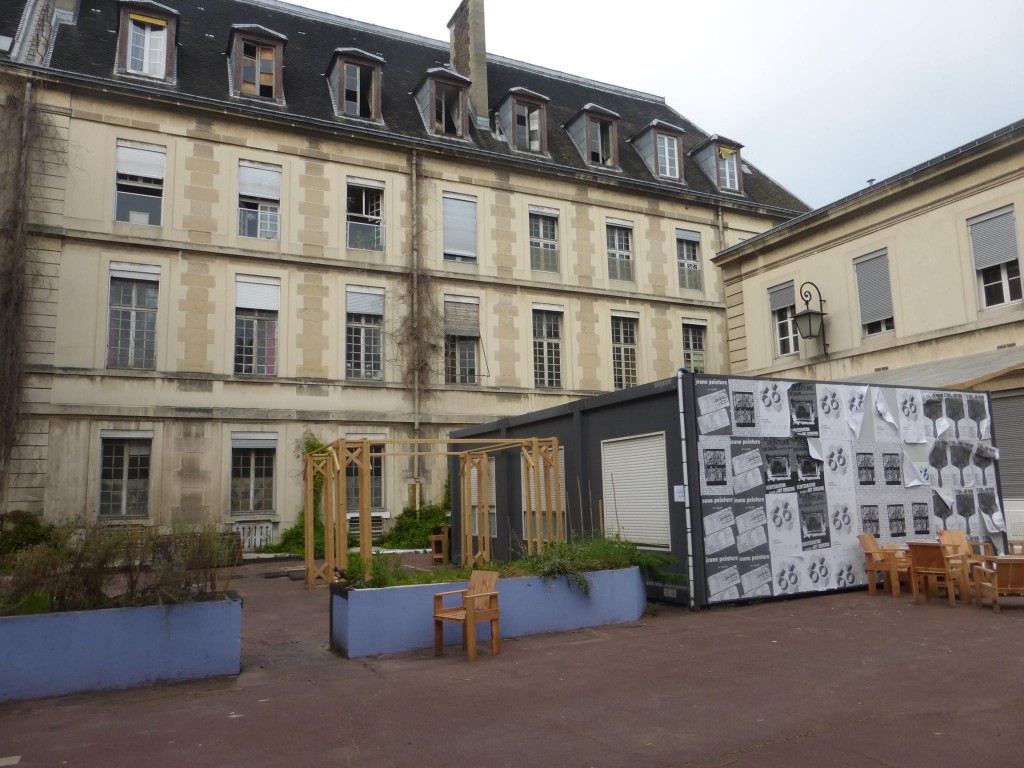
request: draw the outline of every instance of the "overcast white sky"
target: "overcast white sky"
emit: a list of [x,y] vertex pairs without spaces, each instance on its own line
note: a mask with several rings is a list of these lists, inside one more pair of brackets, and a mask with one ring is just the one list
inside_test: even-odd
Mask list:
[[[744,157],[812,206],[818,207],[864,187],[868,178],[880,180],[1024,117],[1024,0],[758,0],[634,0],[596,4],[547,0],[486,0],[487,52],[663,96],[672,107],[709,133],[720,133],[745,144]],[[339,0],[302,0],[298,4],[444,41],[448,39],[447,23],[459,0],[376,0],[350,3]]]

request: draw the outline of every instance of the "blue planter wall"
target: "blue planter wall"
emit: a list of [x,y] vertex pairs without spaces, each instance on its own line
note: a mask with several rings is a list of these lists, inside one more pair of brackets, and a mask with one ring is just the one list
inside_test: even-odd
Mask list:
[[242,599],[234,597],[206,602],[44,614],[0,618],[0,701],[44,697],[84,691],[129,687],[151,683],[236,674],[240,671]]
[[[546,579],[535,577],[500,579],[498,584],[502,637],[514,637],[634,621],[642,616],[646,606],[645,586],[638,568],[589,572],[590,596],[585,595],[564,577]],[[435,593],[465,588],[467,582],[454,582],[449,584],[410,585],[377,589],[348,590],[340,585],[331,585],[331,647],[351,658],[433,647],[433,597]],[[445,645],[461,644],[461,627],[446,621]],[[479,642],[489,641],[489,623],[478,624]],[[456,604],[458,596],[447,597],[446,605]]]

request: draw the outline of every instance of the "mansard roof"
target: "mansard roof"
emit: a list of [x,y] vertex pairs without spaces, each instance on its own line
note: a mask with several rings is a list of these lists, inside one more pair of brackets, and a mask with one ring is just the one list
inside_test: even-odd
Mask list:
[[[450,65],[449,44],[271,0],[203,0],[202,4],[167,0],[168,6],[179,12],[176,81],[164,83],[140,83],[115,76],[118,0],[91,0],[80,4],[75,23],[59,25],[49,65],[54,74],[93,82],[110,91],[145,92],[148,99],[172,96],[178,102],[193,102],[239,114],[260,113],[261,117],[337,130],[347,136],[362,133],[377,140],[385,130],[388,140],[430,146],[444,152],[450,141],[427,133],[412,93],[430,72]],[[666,104],[663,98],[489,55],[487,69],[489,109],[492,113],[511,90],[520,89],[546,95],[547,156],[530,156],[513,151],[505,141],[470,121],[470,142],[459,142],[457,152],[477,152],[485,162],[500,157],[504,163],[583,175],[595,181],[614,178],[616,183],[636,183],[675,194],[794,213],[809,210],[803,202],[745,161],[743,199],[722,195],[697,167],[688,153],[709,135]],[[263,28],[288,41],[284,56],[283,83],[288,105],[263,105],[231,98],[225,46],[232,34]],[[385,61],[381,88],[382,124],[360,126],[337,118],[325,74],[339,48],[358,49]],[[589,105],[596,104],[619,116],[619,168],[613,171],[586,165],[563,126]],[[643,131],[654,120],[682,129],[680,157],[686,184],[669,184],[655,177],[636,153],[623,151],[625,139]]]

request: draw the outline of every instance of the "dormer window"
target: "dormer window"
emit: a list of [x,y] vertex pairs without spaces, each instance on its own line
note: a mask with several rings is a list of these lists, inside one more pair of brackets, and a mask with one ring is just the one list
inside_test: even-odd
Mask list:
[[341,116],[381,121],[380,91],[381,75],[384,59],[371,53],[352,48],[338,48],[335,52],[332,64],[327,74],[332,90],[332,97],[335,103],[336,113]]
[[240,91],[243,95],[258,96],[264,98],[274,98],[276,93],[276,47],[267,45],[263,45],[250,41],[243,41],[243,49],[242,72]]
[[738,160],[738,150],[726,147],[720,147],[718,151],[719,157],[718,169],[719,177],[719,185],[722,189],[733,190],[739,190],[737,158]]
[[470,80],[449,69],[439,67],[430,70],[414,93],[425,125],[432,134],[461,138],[468,134],[468,115],[467,90]]
[[617,144],[617,127],[618,115],[595,104],[587,104],[565,127],[584,160],[592,166],[617,167],[618,163]]
[[159,4],[142,1],[135,3],[124,3],[121,8],[118,53],[118,67],[123,73],[161,80],[165,80],[174,73],[174,48],[177,14],[175,10]]
[[499,130],[512,148],[519,151],[539,154],[547,151],[545,108],[548,98],[523,88],[512,88],[496,109],[496,119]]
[[657,153],[658,175],[670,178],[678,178],[678,141],[676,137],[659,133],[657,137]]
[[653,175],[662,179],[682,180],[680,157],[680,137],[685,133],[684,129],[655,119],[636,135],[628,140],[639,153]]
[[588,160],[591,164],[602,165],[615,165],[614,158],[614,147],[613,134],[614,126],[611,121],[589,116],[588,121]]
[[283,102],[283,55],[286,37],[259,25],[235,25],[232,29],[231,43],[229,50],[234,95],[252,98]]
[[718,135],[714,135],[707,138],[695,147],[690,153],[704,173],[715,183],[720,191],[743,194],[743,167],[740,155],[742,145]]

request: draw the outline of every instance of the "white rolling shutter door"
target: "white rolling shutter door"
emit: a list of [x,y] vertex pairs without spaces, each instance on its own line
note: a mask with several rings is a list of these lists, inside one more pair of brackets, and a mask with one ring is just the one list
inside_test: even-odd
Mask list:
[[602,475],[605,531],[608,536],[620,535],[634,544],[670,548],[669,507],[665,440],[664,433],[654,434],[602,442]]
[[1016,394],[1006,397],[992,397],[992,413],[994,433],[1001,454],[997,464],[1004,500],[1015,499],[1024,499],[1024,394]]

